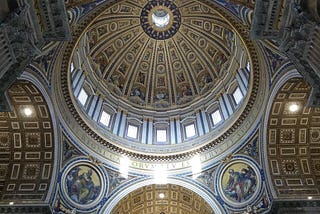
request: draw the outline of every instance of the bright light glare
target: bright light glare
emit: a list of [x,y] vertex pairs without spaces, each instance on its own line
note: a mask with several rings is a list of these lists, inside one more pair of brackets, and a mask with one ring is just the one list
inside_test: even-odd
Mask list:
[[32,110],[30,108],[26,108],[24,109],[24,113],[26,116],[30,116],[32,114]]
[[165,196],[165,194],[164,193],[160,193],[159,196],[162,200]]
[[14,205],[14,202],[9,202],[9,205]]
[[159,166],[155,169],[154,174],[154,180],[155,184],[167,184],[167,171],[160,166]]
[[308,196],[309,201],[310,200],[314,198],[312,196]]
[[202,169],[201,164],[200,156],[198,155],[197,155],[193,157],[190,162],[192,167],[192,169],[193,179],[197,178],[200,174]]
[[128,178],[128,174],[130,162],[129,158],[125,156],[124,156],[120,158],[120,173],[122,177],[127,178]]
[[297,104],[292,104],[289,106],[289,110],[292,112],[294,112],[298,111],[299,107]]
[[163,28],[167,26],[169,23],[170,19],[170,15],[164,10],[159,10],[155,11],[152,15],[152,20],[155,25],[159,28]]

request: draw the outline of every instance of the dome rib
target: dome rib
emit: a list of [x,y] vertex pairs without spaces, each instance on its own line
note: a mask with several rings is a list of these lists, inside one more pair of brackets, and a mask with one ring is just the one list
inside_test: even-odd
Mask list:
[[[232,26],[226,27],[221,25],[224,44],[212,41],[212,37],[205,37],[204,30],[188,28],[190,33],[198,32],[207,41],[202,49],[197,49],[201,47],[188,35],[181,30],[188,25],[182,25],[178,33],[172,37],[165,40],[154,40],[147,35],[140,26],[136,25],[125,35],[132,34],[127,43],[123,44],[122,48],[111,54],[108,60],[105,74],[103,79],[93,78],[93,74],[85,75],[84,85],[94,84],[94,94],[89,94],[91,104],[93,97],[98,96],[103,105],[110,105],[115,111],[110,113],[112,118],[120,118],[121,121],[113,124],[104,133],[102,128],[92,131],[92,127],[100,126],[99,121],[91,121],[90,116],[84,116],[89,110],[85,107],[79,106],[71,111],[84,129],[94,135],[94,139],[115,151],[121,151],[133,155],[143,156],[151,151],[147,158],[166,157],[183,157],[187,154],[197,151],[207,150],[224,140],[235,131],[242,122],[243,115],[249,114],[246,110],[254,104],[255,96],[251,96],[251,85],[249,90],[250,100],[244,95],[244,101],[238,106],[232,103],[232,91],[226,91],[229,84],[234,84],[237,71],[240,67],[235,64],[231,66],[227,65],[227,76],[213,65],[220,55],[224,55],[220,48],[225,44],[224,29],[230,31],[243,49],[252,51],[253,47],[242,43],[243,40]],[[210,115],[214,109],[209,108],[215,102],[220,109],[223,104],[220,100],[221,96],[229,97],[233,110],[227,118],[222,118],[227,123],[217,129],[210,121]],[[166,148],[157,143],[155,135],[157,128],[156,123],[169,124],[161,127],[166,129],[169,136]],[[206,71],[217,76],[217,82],[208,87],[206,93],[201,93],[201,87],[199,81]],[[131,119],[136,120],[132,124],[137,126],[139,133],[136,139],[127,138],[126,130]],[[192,123],[196,125],[197,132],[194,138],[187,139],[184,132],[185,126]],[[189,81],[191,89],[185,95],[190,99],[179,101],[177,97],[179,92]],[[113,39],[114,34],[99,36],[107,42],[105,47],[115,46],[118,37]],[[142,140],[145,135],[141,130],[147,127],[152,136],[149,140],[144,139],[146,143],[156,145],[141,145]],[[134,98],[142,95],[135,91],[135,87],[142,87],[145,86],[144,103]],[[196,49],[193,60],[188,60],[188,53],[184,52],[183,43],[190,49]],[[99,62],[95,58],[102,56],[106,57],[105,49],[94,49],[100,51],[90,56],[94,58],[90,63],[94,61]],[[111,85],[109,81],[115,73],[122,75],[121,82]],[[200,73],[195,72],[194,62],[198,60],[203,65]],[[73,42],[74,53],[81,52],[85,53],[84,48]],[[119,70],[127,63],[126,69],[124,76]],[[209,51],[211,47],[216,49],[211,59]],[[168,151],[170,154],[157,154],[158,146],[160,151]],[[202,127],[204,122],[202,118],[206,118],[207,131]],[[129,56],[132,49],[136,49],[137,55]],[[176,145],[169,140],[176,134]],[[73,95],[73,104],[77,104],[77,95]],[[122,127],[116,131],[112,130],[114,125]],[[98,18],[89,25],[93,26],[100,19]],[[97,33],[97,29],[89,27],[89,35],[94,29]],[[179,129],[172,128],[172,120]],[[122,15],[117,21],[121,22],[125,20]],[[236,57],[240,55],[235,53],[228,57]],[[247,109],[241,106],[249,102]],[[250,53],[245,52],[248,62]],[[219,10],[216,14],[223,20]],[[125,0],[114,4],[128,3]],[[232,53],[241,49],[230,49]],[[231,122],[236,122],[237,126],[231,126]],[[103,12],[98,16],[108,16]],[[222,61],[221,66],[226,63],[227,59]],[[150,52],[149,59],[144,57]],[[92,72],[84,69],[85,74]],[[245,28],[237,24],[236,28]],[[186,145],[188,152],[183,151]],[[177,42],[180,36],[182,42]],[[134,46],[138,41],[140,46]],[[84,43],[84,36],[80,42]],[[256,65],[250,67],[257,69]],[[238,59],[231,63],[237,63]],[[64,96],[67,90],[63,90]],[[122,85],[121,91],[118,86]],[[158,60],[162,57],[164,61]],[[214,22],[214,18],[209,21]],[[160,78],[164,80],[162,84]],[[252,76],[248,78],[257,78]],[[212,82],[215,79],[211,77]]]

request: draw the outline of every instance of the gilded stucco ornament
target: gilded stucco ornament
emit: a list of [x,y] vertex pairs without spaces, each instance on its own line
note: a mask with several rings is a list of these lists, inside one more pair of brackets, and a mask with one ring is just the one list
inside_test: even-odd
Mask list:
[[[259,110],[263,101],[265,84],[260,84],[264,77],[260,72],[264,64],[259,62],[258,53],[255,44],[248,39],[248,29],[230,14],[213,2],[201,2],[193,1],[188,4],[183,4],[179,1],[175,2],[180,11],[182,25],[174,36],[165,40],[155,40],[145,33],[140,24],[141,9],[148,3],[137,1],[136,8],[126,1],[122,1],[114,3],[104,3],[85,18],[74,33],[76,39],[63,45],[62,64],[57,64],[55,76],[59,89],[57,101],[62,104],[59,108],[63,115],[64,126],[76,135],[82,145],[89,149],[96,155],[109,161],[111,165],[118,166],[120,153],[133,159],[130,169],[152,171],[153,162],[171,160],[167,164],[169,170],[185,170],[190,167],[188,160],[196,153],[201,153],[205,164],[209,163],[232,147],[239,143],[239,135],[250,134],[253,125],[259,119]],[[190,120],[195,122],[197,117],[207,118],[206,113],[208,101],[214,100],[221,91],[227,91],[228,87],[222,87],[226,80],[232,79],[232,73],[227,70],[237,71],[237,65],[230,62],[229,58],[237,48],[234,44],[242,45],[243,50],[248,56],[251,70],[247,94],[233,115],[216,128],[211,125],[205,133],[196,132],[197,136],[186,140],[181,132],[181,141],[173,142],[171,136],[169,144],[160,145],[144,143],[141,136],[147,136],[142,125],[137,139],[128,139],[125,130],[118,129],[121,137],[117,136],[118,132],[113,129],[107,129],[91,119],[86,112],[90,112],[89,108],[85,110],[78,104],[71,83],[70,65],[76,54],[87,54],[89,60],[84,61],[81,68],[86,70],[85,75],[89,90],[100,99],[108,103],[112,111],[119,112],[132,123],[139,125],[149,121],[153,128],[153,122],[161,127],[172,122],[181,125]],[[110,16],[115,18],[119,11],[130,15],[130,19],[124,19],[117,23],[113,23],[111,19],[105,18]],[[199,19],[199,14],[206,15],[212,20],[211,25],[203,19]],[[207,78],[201,78],[206,72],[213,77]],[[202,26],[200,30],[193,30],[197,26]],[[216,64],[206,67],[207,62]],[[126,44],[122,39],[130,39]],[[115,33],[121,31],[122,37]],[[113,121],[117,121],[117,117],[113,117]],[[177,61],[171,61],[175,56]],[[187,19],[184,15],[191,17]],[[90,86],[92,82],[97,83]],[[101,27],[96,28],[100,23]],[[114,60],[120,58],[124,60]]]
[[181,15],[178,7],[171,1],[149,1],[144,7],[141,12],[140,21],[142,27],[146,34],[152,38],[158,40],[164,40],[170,38],[176,34],[180,27],[181,23]]

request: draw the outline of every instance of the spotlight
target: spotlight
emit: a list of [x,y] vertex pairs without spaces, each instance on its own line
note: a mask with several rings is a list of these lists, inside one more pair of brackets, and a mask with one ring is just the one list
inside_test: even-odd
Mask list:
[[165,194],[164,193],[160,193],[159,196],[162,200],[165,196]]
[[292,112],[294,112],[298,111],[299,107],[297,104],[292,104],[289,106],[289,110]]
[[32,113],[33,113],[31,109],[28,107],[27,106],[24,110],[24,114],[28,117],[29,115],[30,117]]

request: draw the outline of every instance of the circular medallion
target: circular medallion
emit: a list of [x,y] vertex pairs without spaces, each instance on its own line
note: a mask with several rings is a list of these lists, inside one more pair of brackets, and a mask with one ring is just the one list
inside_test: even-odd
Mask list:
[[65,172],[62,177],[62,186],[64,194],[70,203],[78,208],[83,209],[88,209],[92,208],[99,203],[103,194],[105,191],[107,182],[105,182],[105,177],[101,171],[101,170],[91,164],[87,162],[77,162],[79,163],[67,165]]
[[158,40],[164,40],[170,38],[176,34],[180,27],[181,23],[181,17],[180,12],[178,8],[172,1],[164,0],[158,1],[152,1],[148,2],[142,10],[140,18],[141,25],[146,34],[152,38]]
[[230,163],[223,168],[220,179],[219,183],[219,187],[221,194],[225,200],[230,204],[234,206],[241,206],[247,204],[248,201],[252,201],[256,195],[259,191],[261,184],[259,171],[256,166],[247,161],[243,160],[238,160]]

